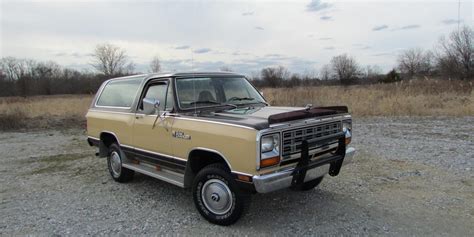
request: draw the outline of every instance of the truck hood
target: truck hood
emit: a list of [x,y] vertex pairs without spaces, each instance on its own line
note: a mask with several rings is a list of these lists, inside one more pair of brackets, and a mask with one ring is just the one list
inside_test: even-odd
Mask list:
[[208,120],[219,122],[229,123],[253,128],[257,130],[268,128],[271,124],[316,117],[340,114],[347,113],[347,107],[343,106],[323,107],[317,107],[309,109],[306,109],[302,107],[288,107],[267,106],[263,107],[256,107],[238,108],[221,112],[215,112],[206,114],[202,114],[198,117]]

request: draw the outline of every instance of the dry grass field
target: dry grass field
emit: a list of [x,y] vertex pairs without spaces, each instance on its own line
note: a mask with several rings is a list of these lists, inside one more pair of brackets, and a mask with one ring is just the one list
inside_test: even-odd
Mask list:
[[344,87],[340,86],[310,87],[303,87],[290,89],[286,88],[266,89],[263,90],[264,95],[269,103],[273,105],[302,106],[309,104],[316,106],[347,105],[354,116],[362,117],[369,116],[470,116],[474,115],[474,99],[473,86],[472,82],[425,79],[417,79],[419,80],[403,81],[398,83],[388,84],[361,85]]
[[[270,104],[281,106],[303,106],[310,103],[315,106],[336,105],[348,105],[352,114],[357,117],[376,116],[474,116],[474,98],[472,82],[420,79],[391,84],[384,84],[352,86],[345,87],[339,86],[334,86],[287,88],[263,89],[263,93]],[[90,104],[92,95],[63,95],[61,96],[38,96],[25,98],[15,97],[0,98],[0,129],[7,130],[25,128],[72,127],[83,126],[85,120],[84,116]]]
[[22,97],[10,97],[0,98],[0,129],[9,130],[23,128],[38,128],[61,127],[74,127],[83,126],[85,122],[85,115],[93,97],[90,95],[59,95],[57,96],[37,96],[24,98]]

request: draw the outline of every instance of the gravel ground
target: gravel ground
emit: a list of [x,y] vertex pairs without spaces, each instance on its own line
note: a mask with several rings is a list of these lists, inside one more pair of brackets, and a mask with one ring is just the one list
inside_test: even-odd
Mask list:
[[106,170],[106,160],[94,157],[95,150],[85,144],[85,136],[81,130],[27,132],[21,133],[0,133],[0,197],[0,235],[44,234],[75,235],[157,234],[218,235],[397,235],[474,236],[474,176],[472,171],[474,162],[474,117],[461,118],[376,118],[356,120],[354,125],[355,135],[353,145],[359,150],[353,165],[344,167],[339,177],[327,177],[317,189],[307,192],[297,192],[286,190],[264,195],[254,195],[249,213],[233,226],[223,227],[210,224],[200,217],[193,204],[191,192],[143,175],[136,175],[132,183],[120,184],[113,181]]

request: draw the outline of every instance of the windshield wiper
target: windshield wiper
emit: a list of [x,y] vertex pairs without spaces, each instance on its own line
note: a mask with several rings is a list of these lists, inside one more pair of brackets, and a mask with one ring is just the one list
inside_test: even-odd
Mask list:
[[194,101],[190,103],[190,105],[205,104],[222,104],[220,103],[215,101],[205,100],[200,100],[198,101]]
[[233,97],[228,100],[229,101],[238,101],[249,100],[253,100],[256,98],[246,97]]
[[190,105],[205,104],[211,104],[221,106],[228,106],[233,108],[237,108],[239,106],[232,104],[225,104],[214,101],[204,100],[206,101],[195,101],[190,103]]

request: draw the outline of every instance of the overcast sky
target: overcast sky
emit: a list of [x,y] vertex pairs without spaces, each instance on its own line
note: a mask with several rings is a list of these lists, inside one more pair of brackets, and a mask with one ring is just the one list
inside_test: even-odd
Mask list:
[[[149,61],[156,55],[162,60],[163,69],[167,71],[186,70],[216,70],[225,65],[238,72],[249,74],[267,66],[283,65],[293,72],[303,73],[316,71],[334,56],[344,53],[354,56],[361,65],[378,65],[386,71],[396,64],[396,56],[400,50],[413,47],[434,48],[440,36],[457,29],[458,9],[458,0],[444,1],[322,1],[316,0],[296,1],[138,1],[115,0],[111,1],[77,1],[41,1],[1,0],[0,55],[41,60],[51,60],[68,67],[92,69],[88,64],[91,60],[91,54],[96,44],[107,42],[123,47],[137,66],[137,70],[146,72]],[[462,24],[473,26],[473,4],[469,1],[462,1],[460,14]]]

